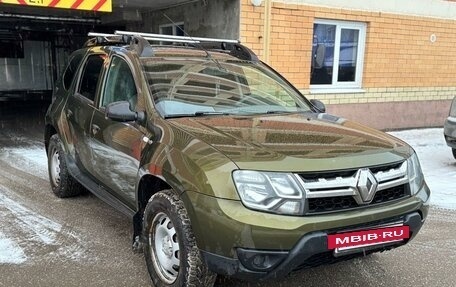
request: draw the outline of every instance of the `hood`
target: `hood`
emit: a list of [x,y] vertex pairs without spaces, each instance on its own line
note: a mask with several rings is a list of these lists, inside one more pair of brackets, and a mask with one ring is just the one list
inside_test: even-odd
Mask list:
[[170,120],[173,125],[211,146],[230,159],[241,169],[299,172],[333,170],[373,166],[402,161],[410,156],[413,151],[407,144],[387,134],[347,120],[327,114],[314,114],[267,115],[242,117],[238,116],[234,117],[229,116],[181,118]]

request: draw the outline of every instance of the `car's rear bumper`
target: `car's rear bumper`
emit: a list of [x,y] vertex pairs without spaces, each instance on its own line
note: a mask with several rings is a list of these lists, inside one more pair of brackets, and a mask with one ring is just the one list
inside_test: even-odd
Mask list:
[[[204,251],[201,252],[205,261],[211,270],[219,274],[226,275],[249,281],[281,278],[287,275],[292,271],[316,266],[323,264],[333,263],[365,255],[398,247],[405,244],[415,237],[422,226],[425,220],[420,212],[413,212],[402,216],[380,221],[370,222],[365,224],[346,227],[342,229],[325,230],[313,232],[304,235],[292,249],[288,251],[277,251],[237,248],[237,258],[230,258]],[[352,253],[340,256],[335,256],[333,250],[329,250],[327,244],[327,238],[329,234],[346,230],[348,231],[360,228],[366,229],[385,224],[398,222],[399,220],[410,229],[410,237],[404,241],[361,248]]]
[[454,117],[448,117],[445,122],[444,127],[444,134],[447,145],[453,148],[456,148],[456,118]]

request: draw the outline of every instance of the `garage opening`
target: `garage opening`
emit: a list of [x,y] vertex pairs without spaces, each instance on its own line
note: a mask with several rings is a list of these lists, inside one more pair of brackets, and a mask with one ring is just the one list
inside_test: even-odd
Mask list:
[[52,91],[64,68],[72,51],[81,47],[87,39],[88,32],[112,33],[116,30],[123,30],[174,35],[188,35],[196,37],[204,37],[234,39],[239,39],[240,0],[158,0],[154,1],[136,0],[113,1],[112,13],[49,8],[42,8],[14,5],[0,4],[2,9],[0,13],[0,126],[3,132],[7,128],[18,133],[26,129],[41,138],[44,125],[44,115],[52,97]]
[[0,119],[1,135],[7,132],[21,134],[25,132],[41,139],[44,127],[44,114],[51,101],[53,89],[65,66],[71,53],[82,46],[87,39],[87,33],[94,30],[103,31],[109,31],[126,28],[121,25],[102,25],[99,15],[93,13],[67,12],[52,13],[47,10],[34,8],[27,8],[8,6],[5,12],[0,12]]

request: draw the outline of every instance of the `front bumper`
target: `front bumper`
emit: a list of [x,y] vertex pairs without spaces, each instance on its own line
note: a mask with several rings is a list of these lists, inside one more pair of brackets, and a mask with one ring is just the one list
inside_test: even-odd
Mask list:
[[444,125],[444,134],[447,145],[451,147],[452,148],[456,148],[456,118],[454,117],[448,117]]
[[[237,248],[237,258],[231,258],[222,256],[201,250],[204,259],[210,270],[219,274],[226,275],[249,281],[258,280],[275,279],[284,277],[294,270],[313,267],[323,264],[333,263],[354,258],[376,252],[387,250],[398,247],[405,244],[414,238],[424,223],[424,219],[419,212],[414,212],[403,216],[361,225],[350,226],[343,228],[319,231],[314,232],[304,235],[290,251],[274,251]],[[333,250],[328,250],[327,241],[327,235],[335,232],[352,230],[360,228],[368,228],[400,221],[410,228],[410,236],[407,240],[399,242],[372,246],[361,248],[352,253],[335,257]]]
[[[189,215],[198,246],[206,262],[213,272],[247,280],[255,280],[271,278],[279,278],[295,270],[348,259],[368,253],[386,250],[405,244],[416,235],[428,215],[430,191],[425,183],[416,195],[390,203],[354,210],[311,216],[286,216],[253,211],[246,208],[238,201],[215,198],[194,192],[186,192],[182,194],[182,198]],[[336,232],[343,232],[361,228],[366,229],[399,221],[410,226],[410,238],[405,241],[388,245],[376,245],[374,249],[366,249],[354,254],[334,256],[333,251],[327,249],[327,235]]]

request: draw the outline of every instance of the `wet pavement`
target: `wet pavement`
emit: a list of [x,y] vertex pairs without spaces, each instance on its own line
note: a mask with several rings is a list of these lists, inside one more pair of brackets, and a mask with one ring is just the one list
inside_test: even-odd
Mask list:
[[[129,219],[89,193],[72,199],[59,199],[52,194],[48,181],[46,157],[42,140],[43,123],[42,116],[47,104],[38,102],[25,105],[1,103],[0,112],[0,286],[151,286],[143,256],[131,252],[131,223]],[[247,283],[227,278],[218,278],[215,286],[431,286],[453,286],[456,281],[456,211],[433,206],[426,223],[418,236],[409,245],[390,251],[354,260],[293,273],[284,280],[255,283]],[[426,153],[440,152],[441,146],[420,141],[420,148],[426,147]],[[456,165],[449,161],[442,167],[441,176],[455,173]],[[426,160],[423,165],[432,163]]]

